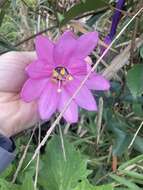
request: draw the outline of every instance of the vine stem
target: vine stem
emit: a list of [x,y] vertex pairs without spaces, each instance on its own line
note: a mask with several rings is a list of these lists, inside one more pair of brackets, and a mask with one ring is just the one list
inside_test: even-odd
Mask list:
[[52,132],[55,128],[61,119],[63,115],[66,111],[70,105],[73,99],[75,99],[76,95],[78,94],[82,87],[88,79],[92,72],[95,71],[95,70],[101,61],[108,52],[113,45],[116,41],[123,33],[136,17],[143,11],[143,6],[130,20],[122,29],[110,44],[108,47],[103,53],[92,68],[85,77],[73,95],[67,102],[63,109],[59,115],[51,126],[47,132],[45,136],[41,142],[36,149],[31,159],[25,168],[25,170],[36,157],[39,152],[39,150],[40,150],[43,145],[44,147],[44,145]]

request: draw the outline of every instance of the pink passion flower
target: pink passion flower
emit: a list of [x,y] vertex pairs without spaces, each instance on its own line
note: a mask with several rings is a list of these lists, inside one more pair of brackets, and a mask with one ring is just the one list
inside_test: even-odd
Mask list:
[[[90,68],[89,64],[87,64],[86,58],[96,46],[98,42],[98,32],[90,32],[79,37],[77,37],[70,31],[66,31],[55,43],[51,41],[46,37],[41,35],[37,37],[35,43],[37,55],[37,60],[30,64],[26,67],[26,71],[29,77],[25,83],[22,89],[21,94],[22,99],[26,102],[30,102],[34,100],[38,100],[38,107],[40,116],[42,120],[47,120],[51,117],[53,113],[57,111],[61,112],[64,107],[68,101],[77,89],[83,79],[87,74]],[[66,111],[63,116],[66,121],[70,123],[74,123],[78,121],[78,106],[87,110],[92,111],[97,111],[97,105],[95,100],[90,90],[108,90],[110,86],[108,81],[102,76],[93,72],[90,77],[86,83],[81,89],[76,97],[71,103],[69,107]]]

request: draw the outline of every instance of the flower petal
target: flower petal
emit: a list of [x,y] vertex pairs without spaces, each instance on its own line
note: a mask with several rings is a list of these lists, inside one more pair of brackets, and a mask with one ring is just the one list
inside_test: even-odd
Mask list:
[[55,46],[54,51],[54,59],[57,65],[57,66],[62,65],[66,66],[68,64],[68,60],[72,55],[76,47],[76,39],[74,37],[72,32],[71,31],[67,31],[65,32],[64,32],[62,36],[60,38]]
[[89,89],[98,90],[109,90],[110,86],[110,85],[109,81],[105,79],[102,75],[97,74],[93,73],[95,74],[91,74],[91,76],[87,82],[86,83],[86,84]]
[[39,103],[39,111],[41,119],[46,120],[48,120],[52,115],[55,111],[56,111],[59,98],[59,94],[57,93],[57,89],[55,85],[51,82],[49,82],[46,86],[46,87],[43,92],[40,98]]
[[45,65],[43,61],[38,61],[40,60],[36,61],[35,61],[27,66],[26,69],[27,74],[32,78],[37,78],[35,79],[39,78],[48,77],[51,75],[53,67],[51,66],[53,65],[46,64]]
[[30,102],[38,98],[41,94],[44,88],[48,81],[48,79],[35,80],[33,79],[28,79],[25,83],[22,89],[21,94],[21,98],[26,102]]
[[[63,116],[66,121],[70,123],[76,123],[78,120],[78,108],[77,104],[73,101],[72,101],[68,108],[65,112]],[[61,112],[66,104],[70,98],[70,97],[68,93],[69,92],[65,92],[67,91],[63,89],[61,93],[60,101],[59,103],[58,110]]]
[[98,33],[96,32],[90,32],[86,34],[85,34],[78,38],[77,43],[76,51],[75,52],[74,56],[79,58],[83,58],[87,57],[96,46],[98,42]]
[[68,70],[72,76],[83,76],[84,74],[84,77],[87,73],[87,66],[86,61],[78,59],[73,59],[75,58],[71,59],[67,68],[68,68]]
[[37,36],[35,41],[36,51],[39,58],[43,60],[47,60],[49,64],[50,63],[53,63],[53,55],[54,43],[50,41],[47,37],[40,35],[41,36]]
[[[95,100],[92,94],[88,89],[85,84],[80,90],[76,97],[75,98],[76,103],[81,107],[87,110],[92,111],[96,111],[97,109],[96,101]],[[78,88],[80,86],[81,82],[78,80],[74,80],[72,81],[66,85],[66,88],[67,90],[70,94],[72,96]]]

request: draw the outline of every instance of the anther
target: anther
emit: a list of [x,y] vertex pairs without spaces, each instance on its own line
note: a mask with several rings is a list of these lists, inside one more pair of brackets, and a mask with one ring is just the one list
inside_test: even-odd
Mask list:
[[69,82],[70,81],[74,80],[73,79],[73,78],[70,74],[68,77]]
[[65,74],[65,69],[63,67],[60,72],[60,73],[63,77]]
[[55,70],[53,70],[53,77],[56,77],[54,78],[58,77],[58,72]]

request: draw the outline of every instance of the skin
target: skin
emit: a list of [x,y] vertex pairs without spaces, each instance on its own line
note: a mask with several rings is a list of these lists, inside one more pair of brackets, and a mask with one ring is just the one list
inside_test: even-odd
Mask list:
[[39,117],[37,109],[37,102],[26,103],[20,99],[20,92],[22,87],[24,83],[27,78],[27,76],[25,72],[25,67],[34,60],[36,59],[36,54],[33,52],[9,52],[0,56],[0,133],[8,137],[10,137],[26,129],[27,129],[39,121]]

